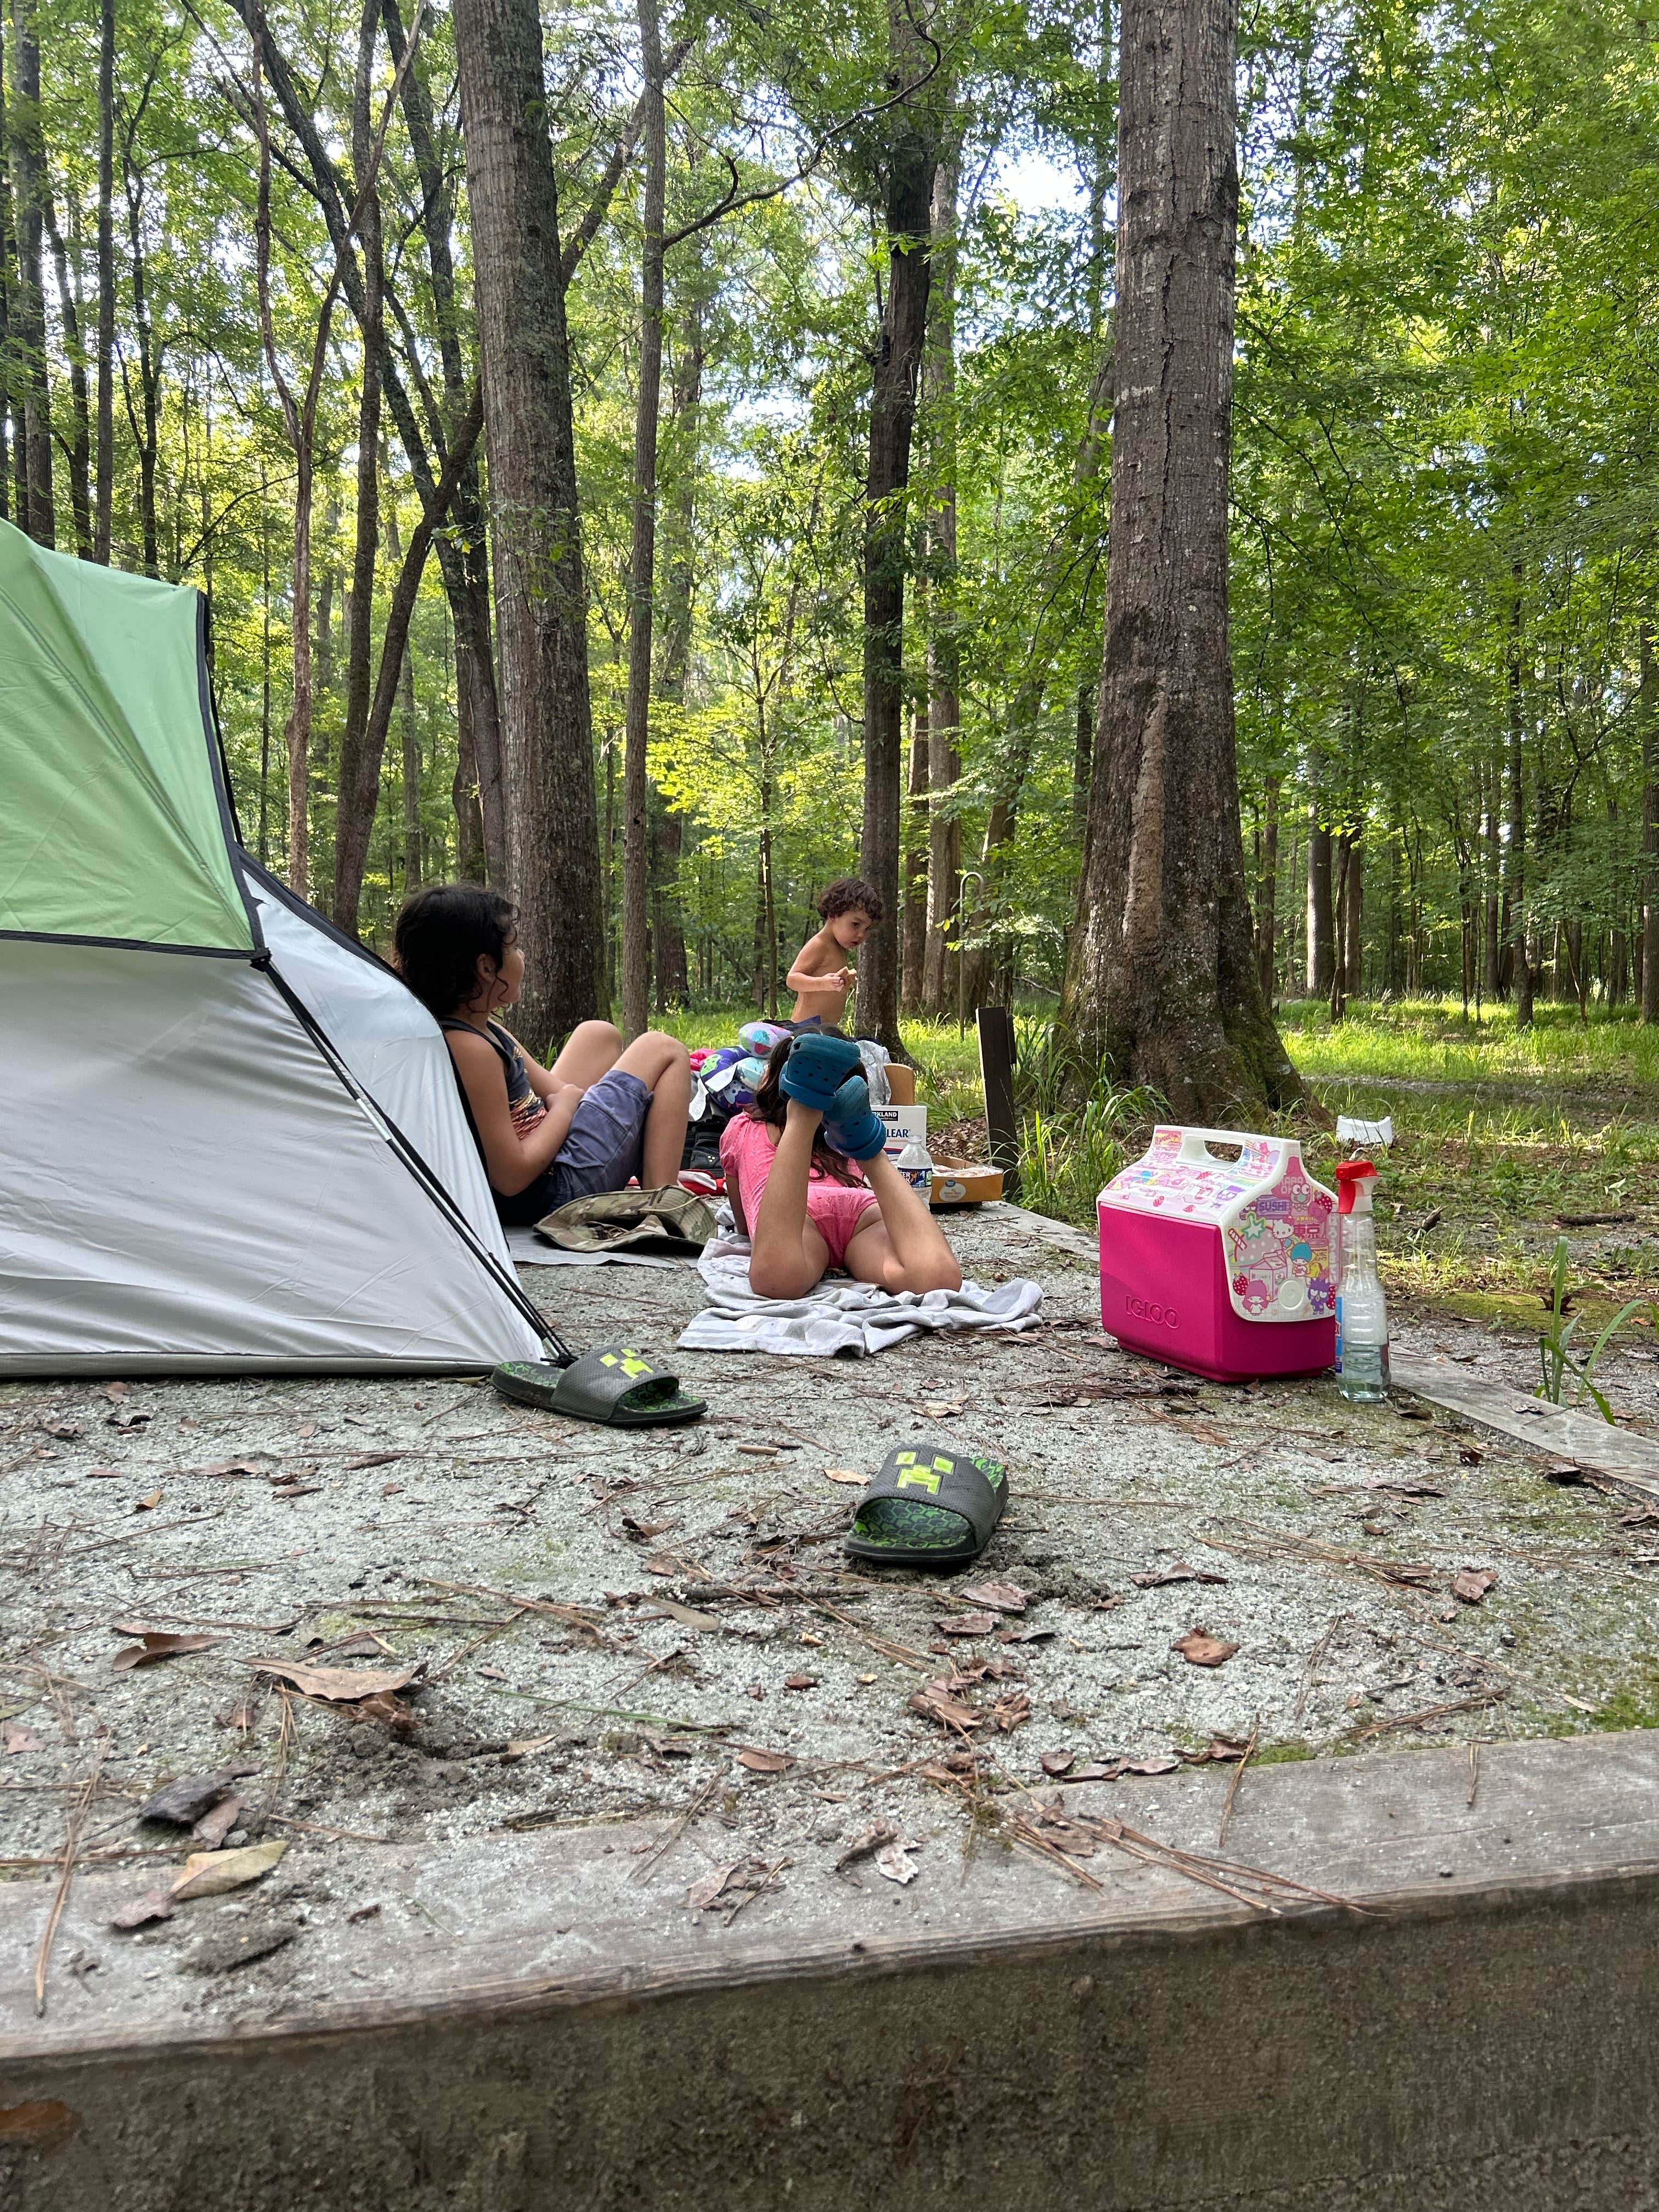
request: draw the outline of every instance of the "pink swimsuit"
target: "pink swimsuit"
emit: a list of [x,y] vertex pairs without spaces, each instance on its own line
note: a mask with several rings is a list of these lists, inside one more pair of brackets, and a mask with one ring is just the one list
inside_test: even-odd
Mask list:
[[[865,1183],[842,1184],[829,1178],[815,1165],[810,1172],[806,1203],[806,1216],[825,1241],[830,1267],[844,1267],[846,1249],[854,1236],[878,1215],[878,1201]],[[740,1188],[743,1212],[752,1235],[775,1158],[778,1134],[765,1122],[741,1110],[726,1125],[720,1139],[720,1159],[729,1186],[734,1177]]]

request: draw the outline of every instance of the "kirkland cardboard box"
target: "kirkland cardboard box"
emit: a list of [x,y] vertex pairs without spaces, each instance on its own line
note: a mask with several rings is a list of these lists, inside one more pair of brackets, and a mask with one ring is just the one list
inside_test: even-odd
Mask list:
[[925,1146],[927,1139],[927,1109],[925,1106],[904,1105],[876,1106],[872,1109],[887,1131],[884,1150],[888,1157],[895,1160],[913,1139],[919,1139]]

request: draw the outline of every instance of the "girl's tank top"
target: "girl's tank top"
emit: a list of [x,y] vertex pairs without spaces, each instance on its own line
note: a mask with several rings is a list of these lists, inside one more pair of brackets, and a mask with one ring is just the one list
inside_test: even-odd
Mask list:
[[[510,1111],[515,1129],[521,1135],[532,1127],[546,1111],[545,1102],[531,1086],[521,1051],[507,1033],[491,1021],[482,1032],[472,1024],[453,1019],[441,1019],[439,1025],[443,1030],[484,1036],[502,1061]],[[473,1121],[464,1085],[459,1085],[470,1126]],[[477,1130],[473,1125],[473,1134],[477,1142]]]

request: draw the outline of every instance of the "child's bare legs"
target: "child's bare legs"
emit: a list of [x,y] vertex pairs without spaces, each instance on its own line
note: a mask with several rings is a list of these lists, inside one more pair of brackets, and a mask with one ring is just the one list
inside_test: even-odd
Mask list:
[[680,1170],[691,1091],[691,1075],[686,1046],[663,1032],[646,1032],[623,1050],[620,1031],[610,1023],[592,1019],[577,1025],[550,1072],[561,1082],[586,1090],[614,1068],[634,1074],[653,1092],[642,1133],[640,1179],[642,1188],[663,1188],[675,1182]]
[[882,1152],[863,1164],[864,1171],[881,1210],[880,1224],[860,1229],[848,1243],[844,1264],[854,1277],[893,1292],[960,1289],[963,1276],[956,1256],[921,1195],[897,1170],[892,1161]]
[[615,1067],[639,1077],[653,1092],[643,1130],[640,1179],[642,1188],[659,1189],[675,1184],[681,1169],[692,1086],[687,1048],[678,1040],[665,1033],[648,1031],[637,1037],[614,1061]]
[[789,1299],[802,1296],[819,1281],[829,1265],[829,1247],[806,1215],[806,1202],[814,1141],[822,1115],[793,1097],[787,1101],[786,1124],[776,1147],[757,1216],[751,1223],[750,1288],[757,1296]]

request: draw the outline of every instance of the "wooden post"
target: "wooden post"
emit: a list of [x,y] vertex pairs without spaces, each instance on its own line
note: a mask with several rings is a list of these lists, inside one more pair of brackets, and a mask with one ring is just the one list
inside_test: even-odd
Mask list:
[[991,1164],[1004,1172],[1006,1194],[1014,1195],[1018,1183],[1019,1151],[1013,1089],[1015,1037],[1012,1012],[1004,1007],[981,1007],[976,1015],[980,1058]]

